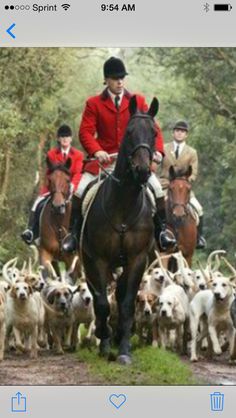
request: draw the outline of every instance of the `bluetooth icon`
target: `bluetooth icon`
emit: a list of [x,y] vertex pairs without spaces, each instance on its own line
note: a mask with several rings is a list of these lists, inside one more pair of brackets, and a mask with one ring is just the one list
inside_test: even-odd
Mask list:
[[205,12],[209,12],[210,9],[210,5],[207,3],[206,2],[203,6],[203,8]]

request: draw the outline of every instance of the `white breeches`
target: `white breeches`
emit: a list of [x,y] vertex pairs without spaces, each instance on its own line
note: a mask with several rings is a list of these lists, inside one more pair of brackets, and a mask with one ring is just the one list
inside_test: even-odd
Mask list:
[[[85,172],[82,176],[80,182],[76,191],[75,190],[75,195],[80,198],[83,194],[84,191],[90,182],[99,177],[97,176],[87,172]],[[157,199],[162,197],[164,196],[164,192],[163,191],[160,183],[159,180],[153,172],[149,178],[148,183],[151,185]]]
[[41,201],[45,199],[45,197],[49,196],[50,193],[48,193],[50,192],[46,193],[37,197],[33,205],[31,210],[34,212],[36,211],[38,205]]
[[192,190],[190,193],[190,203],[194,208],[198,214],[200,218],[202,215],[203,217],[203,209],[201,205],[195,196],[194,192]]

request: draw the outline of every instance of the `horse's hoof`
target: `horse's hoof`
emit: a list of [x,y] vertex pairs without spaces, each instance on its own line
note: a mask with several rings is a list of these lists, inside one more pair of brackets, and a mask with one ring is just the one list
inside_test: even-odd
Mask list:
[[110,352],[108,356],[108,359],[106,359],[110,362],[115,362],[117,360],[117,356],[112,352]]
[[101,340],[99,348],[99,352],[100,356],[105,357],[107,357],[109,355],[110,351],[110,340],[108,337],[107,339]]
[[130,365],[132,364],[132,360],[130,356],[128,355],[119,355],[118,358],[118,363],[122,365]]

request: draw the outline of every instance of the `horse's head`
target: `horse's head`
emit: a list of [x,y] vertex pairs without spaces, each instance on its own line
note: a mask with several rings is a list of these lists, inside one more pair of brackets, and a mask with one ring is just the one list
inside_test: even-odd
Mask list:
[[48,187],[52,197],[52,206],[56,213],[60,214],[64,214],[66,209],[66,201],[68,200],[70,193],[70,174],[69,169],[71,165],[71,160],[69,157],[65,163],[66,164],[53,165],[48,158],[47,161],[47,165],[50,173],[48,177],[49,183]]
[[172,165],[169,170],[169,175],[170,181],[168,193],[168,199],[169,205],[174,221],[178,224],[183,224],[188,214],[188,205],[190,197],[191,185],[188,179],[191,175],[192,171],[192,167],[190,165],[187,170],[183,171],[175,171]]
[[129,162],[129,167],[135,179],[138,184],[145,184],[147,181],[151,173],[151,165],[155,148],[156,128],[154,118],[157,114],[159,105],[158,100],[154,98],[147,113],[138,112],[136,96],[134,96],[130,100],[129,109],[131,117],[128,124],[125,137],[122,146]]

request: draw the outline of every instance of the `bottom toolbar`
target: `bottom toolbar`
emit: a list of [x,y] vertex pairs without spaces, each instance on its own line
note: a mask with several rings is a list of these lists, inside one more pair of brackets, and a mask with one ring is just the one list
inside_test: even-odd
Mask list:
[[123,418],[130,417],[141,418],[145,417],[149,414],[157,416],[173,417],[173,411],[175,417],[188,418],[191,413],[191,418],[202,416],[207,417],[219,413],[223,416],[228,418],[232,416],[235,410],[236,402],[235,392],[236,388],[232,386],[226,387],[202,387],[198,386],[184,387],[153,387],[155,386],[135,387],[99,387],[89,386],[77,387],[73,386],[43,387],[32,386],[22,387],[12,387],[1,387],[0,395],[1,415],[6,418],[18,413],[22,416],[26,413],[33,417],[38,418],[50,416],[50,418],[64,418],[69,414],[79,416],[86,413],[86,418],[110,418],[119,416]]

